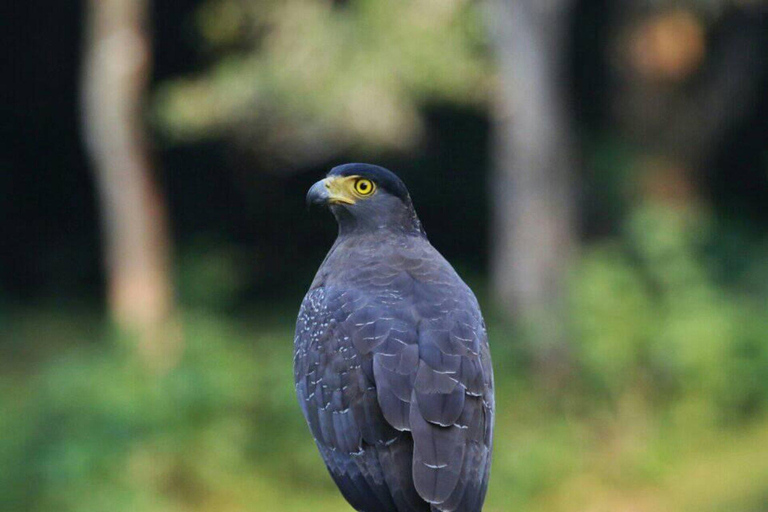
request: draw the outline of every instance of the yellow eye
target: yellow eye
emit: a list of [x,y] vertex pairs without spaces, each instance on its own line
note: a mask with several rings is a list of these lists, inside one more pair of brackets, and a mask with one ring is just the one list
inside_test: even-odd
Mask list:
[[355,181],[354,186],[355,192],[361,196],[367,196],[372,194],[375,190],[375,186],[372,181],[362,178]]

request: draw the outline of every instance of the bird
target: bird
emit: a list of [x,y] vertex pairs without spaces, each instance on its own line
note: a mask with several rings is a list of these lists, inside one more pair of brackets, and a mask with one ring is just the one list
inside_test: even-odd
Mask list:
[[486,328],[477,299],[446,259],[429,243],[405,184],[390,170],[372,164],[352,163],[335,167],[308,190],[307,204],[329,207],[338,224],[338,236],[321,265],[299,309],[294,340],[294,381],[300,407],[331,477],[350,506],[360,512],[479,512],[483,508],[490,472],[495,408],[492,367]]

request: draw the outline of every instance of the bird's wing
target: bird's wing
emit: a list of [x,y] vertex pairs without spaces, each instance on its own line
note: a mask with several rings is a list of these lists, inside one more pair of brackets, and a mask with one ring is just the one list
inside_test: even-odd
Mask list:
[[416,490],[422,498],[434,505],[435,509],[447,511],[479,511],[488,480],[494,407],[492,373],[485,329],[478,305],[471,291],[451,271],[428,282],[412,279],[406,303],[415,320],[404,327],[378,329],[378,322],[374,323],[373,338],[385,337],[374,350],[373,367],[379,402],[386,420],[397,429],[410,431],[414,440],[413,475]]
[[[310,291],[302,304],[296,328],[294,366],[296,390],[300,404],[329,472],[350,504],[358,510],[396,510],[412,512],[425,512],[430,509],[418,496],[413,486],[411,473],[412,443],[409,435],[396,429],[385,420],[380,407],[374,382],[373,355],[368,348],[373,341],[368,315],[371,311],[367,294],[354,290],[339,291],[332,288],[319,287]],[[387,325],[386,321],[373,328],[381,330]]]
[[355,310],[360,300],[353,292],[337,292],[331,289],[315,288],[308,293],[302,304],[297,323],[295,340],[294,371],[295,383],[301,405],[313,434],[329,446],[350,453],[359,450],[363,439],[370,444],[389,441],[398,434],[383,418],[377,403],[371,362],[355,348],[346,332],[351,312]]
[[339,328],[365,360],[372,354],[373,381],[383,416],[389,425],[400,431],[411,431],[414,445],[412,475],[417,493],[437,510],[465,512],[479,510],[488,480],[493,422],[493,379],[485,327],[475,296],[437,252],[429,247],[423,254],[406,253],[387,259],[389,267],[375,269],[362,283],[366,290]]

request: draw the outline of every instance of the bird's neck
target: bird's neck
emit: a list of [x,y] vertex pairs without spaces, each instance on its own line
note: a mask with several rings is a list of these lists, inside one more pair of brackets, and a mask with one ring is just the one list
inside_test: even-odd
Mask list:
[[339,226],[338,239],[353,237],[382,237],[411,236],[426,237],[420,221],[412,207],[381,211],[368,215],[355,215],[342,207],[334,207],[332,210]]

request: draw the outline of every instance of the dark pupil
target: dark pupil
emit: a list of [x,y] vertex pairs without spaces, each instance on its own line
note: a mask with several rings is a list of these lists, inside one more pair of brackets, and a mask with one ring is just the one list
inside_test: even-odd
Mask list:
[[359,188],[361,192],[365,192],[367,191],[369,186],[367,182],[362,182],[359,184]]

